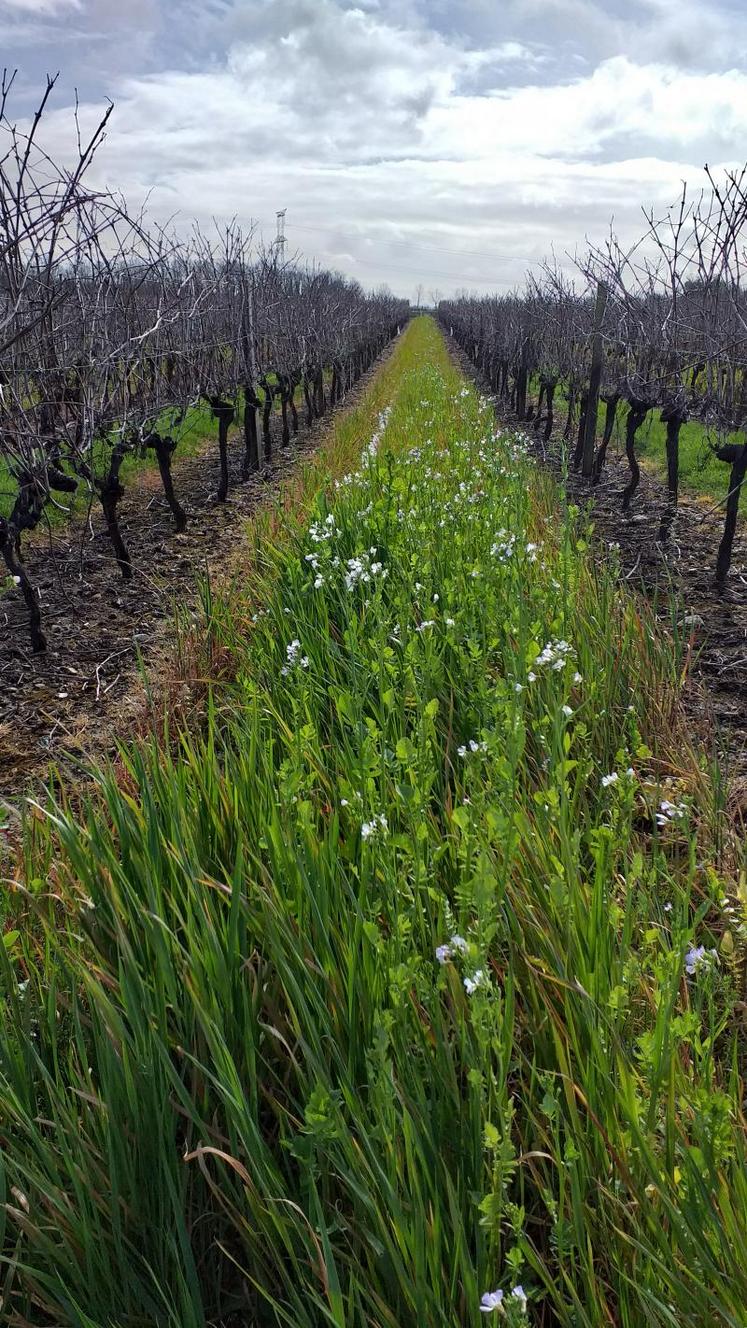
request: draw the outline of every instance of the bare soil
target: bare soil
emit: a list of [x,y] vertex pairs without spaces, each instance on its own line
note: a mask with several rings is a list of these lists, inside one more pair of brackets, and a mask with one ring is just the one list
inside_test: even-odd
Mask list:
[[146,707],[141,660],[154,688],[174,651],[176,607],[197,605],[199,578],[223,576],[240,549],[244,523],[260,506],[274,500],[281,485],[321,442],[332,418],[354,405],[394,346],[393,342],[340,404],[308,429],[301,424],[298,435],[285,450],[275,440],[273,465],[244,483],[240,477],[243,443],[237,431],[230,438],[230,491],[225,505],[217,502],[218,460],[217,439],[208,439],[196,454],[174,461],[175,488],[190,520],[184,533],[176,534],[157,471],[143,470],[128,488],[119,508],[124,538],[133,559],[133,580],[122,581],[99,511],[92,511],[90,520],[38,533],[25,549],[25,563],[40,595],[48,650],[35,656],[28,646],[27,612],[17,590],[0,596],[0,796],[7,798],[29,793],[41,781],[62,772],[68,786],[84,779],[92,758],[115,752],[116,738],[130,733]]
[[[559,436],[553,436],[545,446],[529,422],[519,426],[533,441],[534,454],[565,483],[570,499],[582,509],[591,511],[600,556],[616,545],[626,583],[654,601],[657,615],[668,628],[676,621],[692,646],[691,666],[684,699],[694,726],[701,733],[711,733],[736,787],[747,789],[747,523],[742,515],[735,539],[731,571],[725,589],[720,593],[714,583],[714,569],[723,527],[723,511],[710,500],[682,496],[670,540],[662,545],[658,539],[661,516],[666,504],[666,489],[657,476],[642,468],[640,486],[627,513],[621,509],[621,494],[630,477],[626,457],[610,452],[600,482],[594,486],[571,470],[564,478],[564,446]],[[486,392],[491,391],[455,342],[449,345],[462,370]],[[499,420],[508,427],[517,428],[516,419],[505,402],[492,397]]]

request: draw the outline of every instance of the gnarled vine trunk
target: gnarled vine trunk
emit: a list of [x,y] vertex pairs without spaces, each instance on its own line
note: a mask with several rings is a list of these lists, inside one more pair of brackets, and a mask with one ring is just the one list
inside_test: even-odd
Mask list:
[[160,435],[154,432],[146,436],[144,440],[144,445],[152,449],[155,454],[166,501],[174,517],[176,532],[180,533],[187,527],[187,515],[177,498],[173,480],[172,463],[172,457],[177,445],[173,437]]
[[274,387],[264,377],[260,380],[264,395],[262,414],[262,426],[264,457],[265,464],[270,464],[272,457],[271,417],[274,397]]
[[630,399],[626,424],[626,454],[631,474],[631,478],[622,495],[622,511],[627,511],[640,482],[640,469],[635,452],[636,435],[648,412],[649,406],[637,399]]
[[747,472],[747,442],[741,445],[729,445],[719,449],[716,454],[719,459],[731,464],[724,531],[719,547],[716,566],[716,584],[720,589],[724,587],[731,563],[734,539],[736,531],[741,492]]
[[666,543],[669,539],[676,515],[678,503],[679,469],[679,439],[681,427],[687,417],[674,407],[662,409],[661,418],[667,425],[666,442],[667,474],[667,501],[661,517],[659,532],[659,542]]
[[586,422],[588,403],[588,392],[584,391],[581,396],[579,418],[576,443],[572,464],[574,470],[578,471],[581,466],[583,456]]
[[20,590],[28,611],[29,619],[29,630],[32,649],[36,654],[46,650],[47,642],[41,623],[41,611],[37,592],[29,578],[24,565],[17,553],[18,533],[10,523],[0,516],[0,553],[12,578]]
[[259,455],[256,411],[261,404],[256,394],[252,383],[247,381],[244,386],[244,411],[243,418],[244,452],[242,464],[242,478],[247,479],[259,470]]
[[598,483],[604,465],[615,422],[620,397],[619,393],[613,393],[604,398],[606,407],[605,414],[605,423],[602,440],[595,456],[593,471],[593,482]]
[[210,403],[214,416],[218,422],[218,438],[220,475],[217,496],[218,501],[222,503],[227,500],[229,485],[228,454],[228,432],[235,415],[235,408],[233,404],[219,397],[210,397]]

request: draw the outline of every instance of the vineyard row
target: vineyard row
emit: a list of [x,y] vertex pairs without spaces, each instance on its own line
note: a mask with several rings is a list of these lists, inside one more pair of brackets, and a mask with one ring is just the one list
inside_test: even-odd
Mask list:
[[[523,294],[441,301],[440,320],[517,416],[547,440],[555,424],[555,403],[561,389],[568,400],[562,438],[571,445],[571,465],[593,484],[600,479],[617,417],[624,410],[625,448],[631,476],[621,495],[623,510],[629,510],[641,480],[636,444],[639,429],[656,409],[666,427],[667,495],[657,537],[665,545],[670,538],[678,506],[680,431],[688,420],[698,421],[716,458],[730,467],[723,532],[715,567],[716,586],[723,589],[730,569],[741,492],[747,471],[747,294],[745,287],[747,200],[747,167],[717,180],[708,170],[704,192],[691,199],[685,186],[678,202],[661,216],[648,212],[644,234],[626,249],[612,231],[604,246],[590,246],[575,259],[577,279],[571,279],[558,262],[544,264],[541,273],[528,276]],[[600,400],[604,405],[604,428],[597,446],[597,420]]]
[[81,488],[100,509],[121,576],[130,579],[134,560],[120,525],[119,507],[125,491],[122,469],[127,456],[154,454],[177,532],[188,522],[172,467],[174,453],[198,406],[207,402],[216,425],[219,464],[218,501],[226,501],[229,485],[228,432],[239,418],[243,433],[242,477],[247,478],[270,462],[273,449],[272,416],[280,414],[280,442],[286,447],[299,428],[299,410],[310,424],[341,399],[401,327],[408,306],[386,291],[370,294],[338,274],[284,260],[276,247],[264,249],[236,222],[208,238],[196,228],[186,239],[131,213],[120,198],[86,186],[91,164],[104,138],[108,111],[70,169],[52,159],[42,146],[44,114],[54,83],[50,81],[30,129],[22,130],[9,116],[12,80],[4,80],[0,97],[0,551],[9,577],[26,602],[33,650],[46,648],[38,594],[25,564],[23,543],[55,508],[62,509]]

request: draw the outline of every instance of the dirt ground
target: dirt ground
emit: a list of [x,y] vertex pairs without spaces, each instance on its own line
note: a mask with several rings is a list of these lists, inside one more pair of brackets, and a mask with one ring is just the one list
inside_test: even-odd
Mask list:
[[[665,489],[658,478],[642,470],[641,486],[629,514],[621,512],[620,495],[630,476],[625,458],[613,456],[593,496],[593,517],[598,537],[619,546],[621,562],[630,585],[646,594],[663,596],[664,603],[659,615],[669,624],[672,593],[679,602],[678,624],[694,646],[693,680],[702,684],[700,689],[693,688],[687,697],[690,706],[708,708],[724,752],[732,759],[735,774],[747,775],[747,543],[743,521],[735,543],[732,567],[726,588],[720,593],[714,585],[714,568],[723,526],[723,513],[711,502],[682,498],[670,542],[662,546],[657,539],[659,523],[665,503]],[[579,475],[568,478],[568,492],[581,507],[588,501],[588,485]],[[559,469],[561,463],[556,449],[549,462]]]
[[[657,538],[667,490],[658,477],[642,469],[640,487],[627,514],[621,511],[621,494],[630,476],[625,456],[610,452],[600,482],[594,487],[573,471],[567,477],[568,496],[583,510],[590,505],[600,550],[616,544],[625,578],[631,587],[655,600],[659,616],[668,627],[672,622],[672,596],[677,604],[677,621],[692,647],[692,663],[684,700],[699,731],[713,733],[729,774],[741,786],[747,787],[747,530],[744,497],[728,584],[721,594],[714,585],[714,569],[723,527],[723,511],[711,500],[682,496],[669,544],[661,545]],[[551,438],[547,447],[536,437],[531,423],[521,426],[533,441],[535,455],[559,476],[562,472],[562,445],[559,437]],[[485,391],[490,391],[455,342],[450,345],[461,367]],[[504,402],[494,399],[499,420],[515,428],[517,423]]]
[[113,751],[115,737],[127,733],[146,705],[139,657],[157,686],[159,670],[174,642],[174,607],[195,604],[200,576],[224,574],[241,541],[242,526],[258,506],[273,499],[283,481],[321,441],[331,418],[355,404],[383,359],[390,355],[394,342],[338,406],[306,430],[302,424],[297,438],[284,450],[275,439],[273,466],[262,476],[241,482],[242,439],[235,430],[230,441],[230,489],[227,503],[217,503],[218,441],[209,439],[198,452],[181,460],[175,455],[174,472],[176,491],[190,518],[185,533],[176,534],[157,471],[142,470],[120,504],[121,526],[133,559],[133,580],[121,580],[99,510],[92,512],[90,521],[39,533],[25,551],[25,562],[40,595],[48,650],[35,656],[28,645],[27,612],[15,589],[0,597],[0,798],[9,799],[28,791],[55,766],[64,771],[67,782],[83,779],[91,757]]

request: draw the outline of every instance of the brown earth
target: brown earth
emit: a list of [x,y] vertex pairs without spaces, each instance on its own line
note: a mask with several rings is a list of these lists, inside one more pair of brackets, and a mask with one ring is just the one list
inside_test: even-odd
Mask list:
[[[600,554],[617,545],[623,575],[628,585],[654,601],[658,617],[667,628],[677,627],[691,647],[691,661],[684,699],[694,726],[701,733],[710,732],[736,788],[745,789],[745,811],[747,807],[747,525],[742,517],[735,539],[731,571],[724,592],[718,592],[713,581],[717,551],[723,528],[723,510],[709,500],[682,496],[670,540],[665,546],[658,541],[659,524],[666,502],[666,488],[655,474],[642,468],[641,483],[628,514],[621,510],[621,492],[630,478],[626,457],[610,451],[600,482],[594,486],[571,470],[565,479],[568,495],[582,510],[590,509]],[[555,434],[546,446],[528,423],[520,426],[530,439],[535,455],[563,481],[563,443]],[[493,400],[499,420],[508,427],[517,428],[516,419],[505,402],[495,398],[464,353],[452,339],[449,345],[461,369]]]
[[274,501],[281,485],[321,442],[332,418],[353,407],[393,347],[393,342],[340,404],[308,429],[301,425],[297,438],[284,450],[275,439],[273,465],[244,483],[240,476],[243,443],[237,431],[230,438],[230,489],[227,503],[217,503],[218,457],[217,440],[208,438],[196,454],[174,461],[175,488],[190,518],[185,532],[177,535],[155,471],[144,469],[127,489],[120,506],[122,532],[133,559],[133,579],[122,581],[99,512],[92,512],[90,520],[39,533],[25,550],[25,562],[40,596],[48,650],[35,656],[28,646],[27,612],[17,590],[0,596],[0,798],[28,792],[55,769],[64,772],[68,787],[84,779],[91,758],[113,752],[117,736],[125,736],[145,712],[146,698],[139,661],[145,663],[151,688],[158,689],[159,674],[168,669],[175,645],[175,609],[197,605],[200,579],[225,576],[241,546],[243,524],[262,505]]

